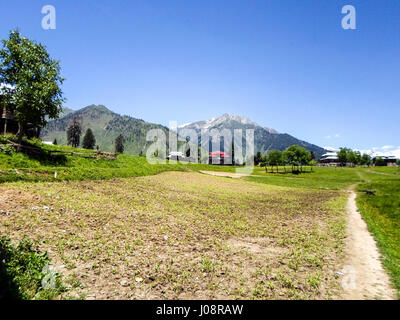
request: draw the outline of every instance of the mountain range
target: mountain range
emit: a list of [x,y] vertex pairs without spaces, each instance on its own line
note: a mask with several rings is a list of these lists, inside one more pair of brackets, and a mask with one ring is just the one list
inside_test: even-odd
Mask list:
[[230,130],[239,129],[243,129],[243,136],[246,129],[254,129],[254,145],[255,153],[259,151],[263,154],[267,153],[270,150],[285,150],[288,146],[296,144],[301,146],[314,153],[317,158],[327,151],[316,145],[298,139],[286,133],[280,133],[276,130],[268,127],[263,127],[245,117],[236,115],[224,114],[221,117],[203,121],[199,121],[185,124],[178,127],[178,135],[180,130],[185,129],[194,129],[199,134],[204,130],[209,132],[213,129],[221,130],[226,128]]
[[[59,119],[50,120],[47,125],[42,131],[41,135],[43,140],[53,141],[55,138],[59,144],[67,144],[66,131],[69,124],[74,117],[80,119],[84,133],[87,128],[91,128],[96,138],[96,143],[101,150],[110,151],[114,151],[114,142],[116,137],[121,133],[125,138],[125,153],[137,155],[141,152],[145,152],[150,143],[146,141],[146,134],[149,129],[160,129],[164,131],[168,140],[169,129],[161,125],[148,122],[128,116],[123,116],[113,112],[102,105],[91,105],[76,111],[64,107]],[[185,124],[178,127],[178,132],[183,129],[193,129],[198,133],[214,129],[227,129],[231,130],[236,129],[254,129],[255,152],[265,153],[270,150],[285,150],[289,145],[297,144],[313,152],[316,157],[320,157],[325,151],[323,148],[307,142],[298,139],[286,133],[279,133],[274,129],[261,126],[247,118],[236,115],[225,114],[220,117],[207,120],[199,121]]]

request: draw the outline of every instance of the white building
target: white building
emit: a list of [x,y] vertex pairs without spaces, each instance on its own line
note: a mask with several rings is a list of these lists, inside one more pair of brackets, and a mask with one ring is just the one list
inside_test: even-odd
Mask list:
[[330,151],[322,155],[319,161],[322,164],[331,166],[335,166],[339,164],[338,152],[334,151]]

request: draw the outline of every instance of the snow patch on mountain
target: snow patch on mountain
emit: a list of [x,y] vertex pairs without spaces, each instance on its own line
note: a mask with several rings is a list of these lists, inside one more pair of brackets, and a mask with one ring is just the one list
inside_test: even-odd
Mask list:
[[[207,130],[210,128],[226,123],[233,121],[237,122],[244,125],[250,125],[256,127],[260,127],[258,124],[252,121],[248,118],[243,116],[238,115],[234,115],[225,113],[220,117],[207,120],[193,122],[184,124],[178,127],[180,129],[189,128],[193,128],[199,130]],[[263,129],[267,130],[268,132],[273,134],[277,134],[278,132],[272,128],[264,127]]]

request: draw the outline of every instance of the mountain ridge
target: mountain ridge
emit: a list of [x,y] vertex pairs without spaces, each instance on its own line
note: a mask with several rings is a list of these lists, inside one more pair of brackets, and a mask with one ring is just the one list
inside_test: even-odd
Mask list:
[[[209,127],[217,125],[224,122],[231,121],[235,121],[245,125],[251,125],[261,127],[261,126],[244,116],[225,113],[223,115],[217,118],[213,118],[208,120],[204,120],[196,121],[184,124],[180,126],[178,126],[178,129],[182,129],[195,126],[196,128],[203,129],[200,125],[204,123],[207,127],[205,129],[209,128]],[[278,134],[278,133],[279,132],[272,128],[267,127],[263,127],[263,128],[271,133]]]
[[268,127],[263,127],[246,117],[242,116],[224,113],[221,117],[187,123],[178,127],[178,135],[180,130],[185,129],[194,129],[199,134],[209,131],[213,129],[219,129],[217,130],[228,129],[232,130],[237,129],[254,129],[254,134],[255,152],[260,152],[264,154],[271,150],[282,150],[282,151],[291,145],[296,144],[301,146],[314,153],[316,157],[320,157],[325,151],[324,149],[318,146],[296,138],[286,133],[280,133],[276,130]]
[[[90,105],[78,110],[74,110],[64,107],[59,119],[49,121],[47,126],[43,129],[41,135],[42,139],[50,141],[57,139],[59,144],[67,144],[66,131],[69,124],[75,117],[81,120],[84,135],[87,128],[91,128],[96,138],[96,143],[102,150],[109,151],[114,151],[114,143],[115,139],[119,134],[123,134],[126,140],[125,147],[125,153],[137,155],[145,152],[150,143],[146,141],[146,133],[151,129],[161,129],[166,135],[167,141],[169,137],[169,129],[162,125],[149,122],[129,116],[117,114],[103,105]],[[201,132],[213,129],[227,129],[231,130],[238,129],[254,129],[255,152],[259,151],[265,154],[270,150],[285,150],[289,145],[297,144],[304,147],[319,157],[326,151],[323,148],[296,138],[286,133],[280,133],[274,129],[261,126],[247,117],[225,113],[220,117],[188,123],[178,126],[177,131],[184,129],[194,129],[200,136]]]

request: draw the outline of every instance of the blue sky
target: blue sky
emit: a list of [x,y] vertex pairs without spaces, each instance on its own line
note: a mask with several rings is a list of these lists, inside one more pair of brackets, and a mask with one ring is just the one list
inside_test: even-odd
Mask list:
[[[361,1],[309,0],[302,1],[290,0],[228,0],[143,0],[139,1],[107,0],[1,0],[0,5],[0,39],[7,38],[9,30],[18,27],[23,35],[45,44],[53,57],[61,61],[63,75],[66,79],[63,90],[67,99],[66,106],[76,109],[92,104],[102,104],[116,112],[166,125],[171,120],[177,120],[179,124],[216,117],[226,113],[243,115],[260,124],[322,146],[346,147],[366,149],[390,146],[400,150],[399,128],[400,110],[400,0],[365,0]],[[341,8],[348,3],[356,8],[357,30],[344,30],[341,26]],[[42,7],[49,4],[57,9],[57,30],[42,30]]]

